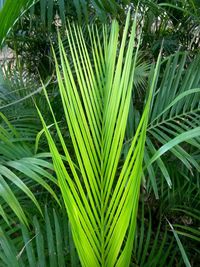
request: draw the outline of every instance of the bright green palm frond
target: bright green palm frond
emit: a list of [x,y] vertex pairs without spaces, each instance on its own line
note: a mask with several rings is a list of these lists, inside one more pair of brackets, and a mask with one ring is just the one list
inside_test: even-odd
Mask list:
[[[119,44],[119,27],[117,22],[113,20],[110,32],[105,25],[103,33],[103,40],[101,44],[98,29],[94,26],[89,29],[92,55],[91,59],[81,28],[75,25],[69,26],[67,30],[67,34],[75,75],[71,68],[61,41],[59,40],[61,63],[61,71],[56,59],[56,70],[64,112],[71,137],[77,161],[78,168],[75,167],[67,148],[51,108],[59,138],[68,163],[68,170],[62,159],[41,114],[40,113],[53,158],[54,166],[65,203],[72,229],[72,233],[82,266],[108,266],[128,266],[130,261],[133,239],[135,228],[141,175],[147,123],[151,97],[155,82],[157,76],[153,77],[149,97],[136,133],[123,165],[121,167],[121,156],[130,104],[134,73],[140,41],[135,46],[136,32],[136,22],[134,21],[129,34],[130,15],[129,13],[122,39]],[[158,69],[158,62],[155,73]]]

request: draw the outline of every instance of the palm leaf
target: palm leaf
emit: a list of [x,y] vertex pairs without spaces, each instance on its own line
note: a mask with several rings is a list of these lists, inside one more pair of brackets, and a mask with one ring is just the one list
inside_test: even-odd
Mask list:
[[162,220],[162,214],[157,214],[157,218],[155,218],[155,215],[149,206],[147,211],[144,209],[148,206],[148,202],[144,204],[144,196],[142,196],[142,203],[140,206],[140,213],[137,224],[136,232],[136,236],[134,241],[133,256],[134,263],[138,266],[144,267],[153,266],[174,266],[176,261],[179,256],[175,241],[173,235],[170,235],[168,230],[166,226]]
[[[40,14],[41,20],[44,26],[49,30],[51,30],[54,23],[59,23],[55,26],[60,26],[59,18],[64,26],[66,21],[65,19],[66,13],[77,15],[78,22],[79,21],[87,20],[88,14],[88,5],[87,1],[74,0],[70,2],[71,1],[61,0],[56,1],[54,0],[18,0],[20,1],[14,0],[6,0],[4,4],[0,2],[0,7],[3,7],[0,11],[0,44],[2,45],[6,37],[14,25],[21,17],[25,13],[30,9],[30,23],[35,10],[34,5],[40,2],[39,4]],[[55,15],[57,15],[57,22],[55,22]],[[70,11],[68,10],[68,6],[70,6]]]
[[[134,41],[136,37],[136,22],[133,23],[129,38],[128,32],[130,17],[129,13],[120,46],[118,45],[119,27],[117,22],[113,20],[110,32],[108,28],[104,27],[104,35],[103,44],[101,44],[97,28],[93,27],[89,29],[93,56],[91,60],[83,35],[81,28],[75,25],[68,27],[68,33],[67,37],[69,42],[71,55],[74,64],[75,72],[74,77],[60,39],[59,41],[62,72],[55,57],[57,75],[64,112],[76,155],[78,170],[71,158],[47,97],[57,130],[68,164],[69,172],[66,167],[41,114],[40,114],[53,158],[54,165],[71,225],[74,240],[82,266],[128,266],[132,251],[133,237],[135,229],[138,199],[139,195],[146,130],[150,103],[149,97],[141,120],[125,161],[120,172],[119,168],[131,96],[135,67],[137,59],[138,45],[134,51]],[[156,73],[152,79],[150,91],[150,98],[154,88],[156,77]],[[158,62],[155,73],[158,71]]]
[[4,41],[4,39],[14,24],[24,12],[32,5],[34,1],[32,0],[22,0],[18,1],[6,0],[6,1],[3,6],[3,7],[0,12],[0,26],[1,24],[0,31],[0,43],[2,46],[2,42]]
[[171,225],[169,221],[168,222],[170,226],[170,228],[171,228],[176,240],[178,245],[181,252],[181,254],[182,256],[186,267],[191,267],[191,265],[185,251],[183,246],[179,238],[177,233],[174,229],[172,225]]
[[11,267],[18,266],[23,267],[27,266],[32,267],[38,266],[43,267],[62,267],[66,266],[79,267],[79,262],[76,251],[73,255],[74,259],[70,259],[70,252],[74,247],[73,241],[70,237],[70,229],[67,223],[68,219],[65,214],[58,213],[56,211],[46,207],[45,210],[45,218],[43,222],[35,216],[33,217],[31,230],[24,225],[17,225],[11,230],[4,229],[3,225],[1,222],[0,237],[0,267]]
[[0,215],[9,223],[10,211],[6,208],[10,207],[22,223],[23,222],[28,224],[27,218],[24,211],[23,206],[20,200],[19,191],[22,195],[22,191],[36,206],[41,213],[41,208],[34,194],[35,189],[40,185],[44,188],[59,202],[55,193],[49,184],[50,180],[53,184],[57,184],[56,178],[52,176],[53,168],[51,163],[47,161],[46,154],[34,155],[33,151],[34,145],[33,142],[32,147],[27,145],[26,141],[30,142],[30,138],[28,135],[28,129],[25,137],[22,137],[18,131],[13,127],[3,114],[0,114],[4,121],[4,127],[0,125],[0,179],[0,188],[1,186],[0,195],[1,198],[0,203]]
[[[150,165],[153,164],[154,169],[158,167],[170,187],[172,184],[167,165],[166,159],[161,156],[170,151],[171,153],[170,159],[177,158],[192,174],[195,170],[200,171],[199,161],[192,156],[191,151],[200,147],[200,107],[199,103],[200,93],[199,56],[192,62],[188,64],[187,61],[187,54],[178,53],[169,58],[165,63],[164,70],[161,81],[157,86],[155,93],[153,97],[152,110],[147,131],[148,134],[145,153],[146,157],[145,161],[152,184],[155,195],[158,197],[157,181]],[[156,161],[156,165],[152,163]]]
[[[196,172],[193,177],[189,171],[188,171],[184,165],[177,166],[177,161],[172,162],[168,168],[172,183],[171,190],[168,186],[164,181],[163,176],[158,182],[158,187],[161,193],[159,200],[153,200],[154,204],[154,208],[151,206],[152,218],[156,219],[163,218],[161,226],[162,227],[161,231],[163,231],[164,226],[167,226],[168,230],[168,239],[171,235],[170,232],[174,234],[174,240],[172,249],[175,253],[177,250],[176,257],[181,266],[183,265],[183,261],[189,262],[193,267],[198,261],[200,250],[199,252],[198,245],[200,232],[198,228],[200,217],[199,208],[200,204],[199,191],[199,186],[196,182]],[[153,193],[149,198],[153,197]],[[179,259],[182,255],[182,260]],[[170,222],[171,226],[169,225],[168,221]],[[152,212],[155,207],[154,213]]]

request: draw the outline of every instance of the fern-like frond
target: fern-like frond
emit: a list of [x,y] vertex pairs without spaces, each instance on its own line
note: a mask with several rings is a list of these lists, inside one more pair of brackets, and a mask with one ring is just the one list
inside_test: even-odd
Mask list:
[[9,225],[10,223],[10,210],[6,209],[9,207],[15,214],[21,222],[28,224],[27,217],[23,208],[23,201],[20,200],[23,194],[31,200],[41,213],[41,208],[34,191],[37,186],[40,186],[44,188],[59,202],[55,193],[49,184],[49,180],[53,184],[57,184],[57,180],[52,176],[53,169],[52,163],[47,160],[46,154],[42,154],[34,155],[34,143],[32,142],[32,146],[28,145],[28,142],[35,140],[32,138],[32,132],[30,136],[28,130],[24,136],[19,132],[16,129],[7,119],[4,115],[0,113],[0,117],[4,119],[4,124],[0,125],[0,198],[0,214]]
[[[157,164],[161,172],[164,176],[169,186],[171,186],[171,182],[168,171],[163,159],[160,158],[163,154],[170,150],[173,156],[179,160],[192,174],[195,170],[200,171],[199,162],[191,155],[192,151],[199,150],[200,146],[200,86],[199,63],[199,55],[192,63],[187,63],[187,54],[178,53],[174,56],[171,56],[167,62],[164,62],[165,66],[163,67],[164,71],[162,75],[163,77],[158,85],[153,97],[152,110],[148,128],[147,148],[146,152],[148,159],[156,152],[156,154],[151,161],[146,160],[150,172],[150,162],[152,163],[157,159]],[[150,176],[153,183],[154,192],[158,196],[157,188],[155,178],[152,169]],[[159,152],[156,151],[159,147]],[[184,145],[180,144],[184,142]]]

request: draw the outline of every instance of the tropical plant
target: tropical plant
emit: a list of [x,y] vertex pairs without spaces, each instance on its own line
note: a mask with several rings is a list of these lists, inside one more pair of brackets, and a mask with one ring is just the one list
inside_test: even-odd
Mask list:
[[0,242],[1,246],[0,255],[0,266],[3,267],[7,266],[12,267],[21,267],[28,266],[33,267],[37,266],[44,267],[62,267],[66,266],[79,267],[79,260],[76,253],[71,234],[70,227],[66,214],[59,210],[59,214],[53,209],[46,207],[44,219],[41,219],[41,217],[35,216],[32,218],[31,229],[22,224],[13,226],[12,229],[6,229],[3,223],[1,223],[0,236]]
[[[72,240],[73,236],[82,266],[92,266],[90,260],[95,262],[95,266],[121,264],[122,259],[128,267],[129,258],[132,266],[199,266],[200,254],[198,243],[200,239],[199,226],[200,219],[199,186],[200,155],[199,150],[200,133],[199,106],[200,93],[198,43],[199,23],[199,9],[197,1],[148,1],[109,1],[100,0],[88,1],[41,0],[37,1],[11,1],[7,0],[0,14],[0,40],[6,39],[7,44],[13,49],[14,58],[10,65],[4,63],[4,74],[8,79],[8,85],[0,83],[0,109],[1,113],[0,128],[0,155],[1,193],[0,204],[1,210],[0,223],[1,227],[0,242],[0,266],[59,266],[78,266],[78,260]],[[135,12],[138,5],[137,22],[137,29],[135,37],[130,25],[123,29],[128,8]],[[61,188],[69,218],[68,222],[64,209],[55,204],[55,198],[62,199],[57,183]],[[161,46],[163,47],[157,67],[148,62],[155,62]],[[40,76],[43,79],[47,104],[39,80]],[[37,104],[41,119],[39,119],[32,97]],[[50,154],[44,135],[45,131],[51,150]],[[69,221],[73,232],[67,231]],[[57,41],[57,29],[61,35]],[[41,215],[45,209],[45,220]],[[138,179],[132,180],[132,173]],[[51,41],[54,47],[53,54],[51,48]],[[112,22],[112,18],[116,18],[118,22]],[[58,182],[55,177],[54,168],[57,174]],[[88,249],[89,256],[83,253]],[[72,23],[74,19],[80,26]],[[58,255],[64,259],[59,262]],[[102,21],[108,25],[102,27]],[[134,180],[137,184],[134,188]]]
[[[199,63],[199,55],[191,62],[188,61],[187,53],[176,53],[176,55],[169,58],[167,62],[163,62],[165,65],[158,77],[162,77],[156,89],[152,103],[152,110],[147,131],[147,139],[145,153],[145,161],[148,166],[149,175],[151,183],[151,187],[154,191],[156,196],[158,197],[157,183],[155,180],[155,171],[158,167],[159,171],[164,177],[169,186],[172,184],[168,170],[168,166],[172,165],[175,157],[179,162],[179,167],[175,168],[177,172],[183,168],[182,164],[188,169],[191,174],[195,173],[195,170],[200,171],[200,160],[198,156],[194,157],[194,151],[200,147],[199,131],[200,127],[200,104],[199,106],[200,92]],[[154,159],[157,158],[157,168],[155,164],[150,166],[148,162],[152,155],[154,155]],[[162,158],[160,156],[170,150],[171,153]],[[164,147],[167,148],[163,151]],[[160,147],[159,151],[156,150]],[[194,180],[195,176],[191,179]]]
[[179,266],[183,265],[182,264],[178,248],[177,248],[175,239],[168,226],[168,224],[162,213],[155,215],[153,209],[149,205],[148,200],[145,204],[144,197],[143,195],[139,210],[140,215],[138,220],[133,250],[133,263],[137,266],[174,266],[179,260]]
[[1,188],[0,197],[1,195],[0,204],[0,214],[9,225],[13,220],[13,213],[10,217],[10,208],[22,223],[28,224],[27,215],[25,215],[26,206],[24,201],[27,201],[27,197],[35,204],[38,210],[42,213],[40,205],[34,194],[43,187],[59,202],[59,201],[55,193],[49,184],[50,180],[53,184],[57,184],[57,180],[53,177],[52,172],[53,168],[51,163],[47,161],[47,154],[42,154],[34,155],[34,142],[32,146],[28,145],[32,138],[32,132],[29,137],[29,127],[26,131],[26,135],[20,134],[8,121],[4,115],[0,113],[1,118],[5,122],[0,124],[0,179],[1,177],[0,184]]
[[[73,162],[66,146],[49,101],[49,104],[68,165],[69,171],[65,166],[54,141],[40,112],[40,114],[53,158],[53,162],[71,225],[74,240],[82,266],[128,266],[130,262],[135,228],[143,157],[147,123],[151,97],[154,88],[159,61],[153,76],[149,94],[144,112],[124,163],[120,161],[129,110],[134,74],[140,40],[140,37],[136,35],[136,20],[133,24],[127,46],[126,46],[129,30],[130,13],[129,13],[121,42],[119,47],[119,27],[117,22],[113,20],[110,32],[106,25],[103,29],[103,46],[100,42],[100,35],[95,27],[89,28],[92,55],[91,59],[80,27],[75,25],[68,27],[68,33],[67,37],[70,45],[70,51],[76,75],[73,74],[63,46],[60,39],[59,44],[62,70],[60,70],[56,59],[56,69],[61,98],[66,119],[72,141],[77,162]],[[135,38],[138,38],[138,45],[134,47]]]
[[[151,215],[149,220],[147,211],[141,224],[143,225],[141,231],[135,236],[140,240],[140,244],[135,246],[140,252],[135,251],[134,258],[134,262],[146,266],[150,266],[157,261],[161,265],[163,260],[167,266],[174,265],[177,260],[180,265],[192,266],[199,261],[198,241],[199,233],[198,227],[200,215],[197,211],[199,204],[199,166],[200,162],[199,153],[199,135],[200,131],[199,108],[200,91],[199,72],[199,59],[198,55],[193,61],[188,55],[188,53],[177,53],[162,62],[160,70],[158,74],[159,79],[153,97],[152,104],[152,108],[147,129],[147,134],[144,157],[145,165],[142,186],[146,201],[144,205],[149,206]],[[136,131],[140,118],[140,113],[137,106],[133,105],[130,111],[126,138],[127,140],[124,146],[125,155],[130,142]],[[168,251],[174,251],[174,256],[170,255],[165,257],[160,257],[163,251],[167,249],[171,243],[170,231],[173,231],[184,262],[180,261],[180,254],[177,254],[176,246],[172,245],[173,249]],[[152,223],[152,219],[156,225],[155,229],[152,234],[157,236],[156,231],[158,231],[158,238],[154,239],[157,244],[153,245],[150,238],[152,229],[148,229],[149,233],[143,232],[145,227],[151,227]],[[159,236],[163,238],[163,244],[160,248],[160,252],[154,254],[154,250],[159,242]],[[148,256],[150,252],[151,257],[146,258],[146,255],[141,255],[142,245]],[[166,218],[171,222],[172,227],[170,228]],[[135,98],[132,103],[136,103]],[[165,227],[169,230],[166,232]],[[172,261],[168,261],[170,257]]]

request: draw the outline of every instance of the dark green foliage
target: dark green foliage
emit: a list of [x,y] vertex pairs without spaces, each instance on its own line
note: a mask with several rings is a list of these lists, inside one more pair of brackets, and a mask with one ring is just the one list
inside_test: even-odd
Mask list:
[[80,266],[71,235],[70,227],[68,225],[68,218],[60,210],[56,213],[55,209],[45,207],[45,215],[44,219],[39,218],[35,215],[32,219],[32,223],[28,229],[24,224],[16,225],[10,229],[6,229],[4,225],[1,226],[0,235],[0,242],[1,246],[0,251],[0,267],[23,267],[27,266],[34,267],[62,267],[69,266],[76,267]]

